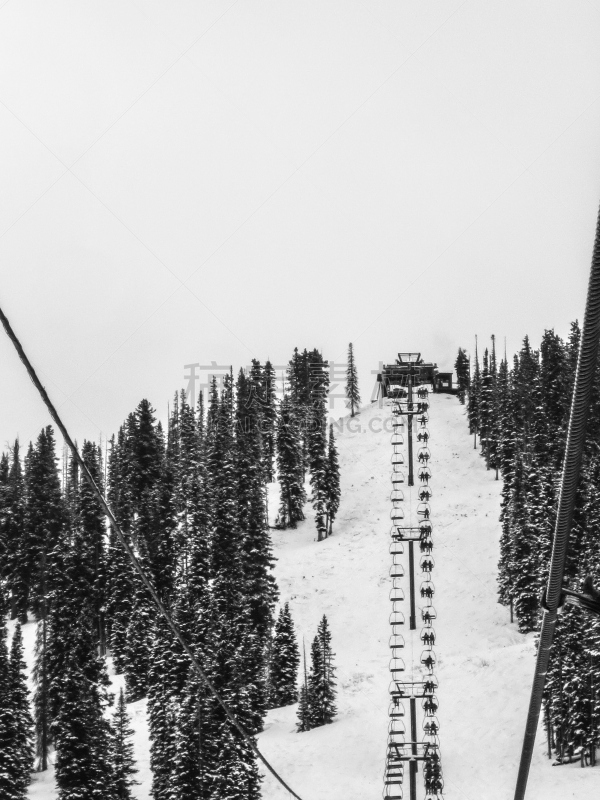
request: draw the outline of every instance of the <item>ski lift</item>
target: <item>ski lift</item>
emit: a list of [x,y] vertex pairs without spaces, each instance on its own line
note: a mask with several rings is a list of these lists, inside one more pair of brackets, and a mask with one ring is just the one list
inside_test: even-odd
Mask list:
[[420,592],[421,598],[422,598],[430,602],[435,592],[435,588],[433,582],[428,579],[421,582]]
[[391,475],[391,479],[392,485],[394,489],[405,483],[405,476],[403,471],[399,470],[394,470]]
[[423,386],[418,388],[417,393],[417,397],[424,400],[428,399],[428,388]]
[[[394,538],[390,545],[389,551],[392,556],[402,555],[404,552],[404,546],[402,542]],[[395,566],[397,565],[392,565]]]
[[429,403],[426,401],[419,401],[417,404],[417,413],[422,414],[428,413],[427,412],[429,408]]
[[403,721],[400,717],[396,719],[391,719],[388,726],[388,741],[394,744],[404,744],[404,739],[406,735],[406,728]]
[[420,561],[420,565],[422,572],[431,572],[435,565],[434,559],[428,555],[426,556],[421,556]]
[[417,453],[417,460],[420,465],[428,466],[427,465],[431,457],[431,454],[428,447],[420,447]]
[[404,439],[403,434],[398,432],[394,432],[391,437],[390,443],[395,447],[398,446],[404,446]]
[[399,581],[403,578],[405,573],[403,565],[400,561],[400,555],[393,555],[393,562],[390,568],[390,576],[394,582]]
[[389,600],[394,603],[404,601],[405,597],[403,588],[399,587],[391,587],[389,594]]
[[439,733],[439,723],[438,718],[432,715],[425,718],[423,722],[423,730],[426,736],[430,736],[437,737]]
[[405,672],[405,664],[402,658],[392,657],[389,663],[389,670],[392,676],[392,681],[400,678],[401,674]]
[[421,617],[423,622],[425,626],[431,626],[432,622],[437,618],[437,615],[435,609],[431,604],[421,609]]
[[393,416],[401,416],[402,412],[401,408],[398,404],[394,403],[392,406],[391,412]]
[[427,649],[431,649],[435,643],[435,630],[431,627],[427,627],[422,629],[420,636],[420,638],[423,644]]
[[427,539],[431,537],[432,533],[432,525],[430,520],[423,520],[419,522],[419,527],[421,538]]
[[399,734],[406,735],[406,730],[405,725],[402,718],[394,718],[389,720],[388,731],[389,735],[395,734]]
[[[397,590],[403,592],[403,576],[394,576],[392,579],[392,590]],[[403,594],[401,599],[405,599]]]
[[396,466],[404,465],[404,456],[401,452],[399,453],[393,453],[391,460],[393,467],[393,471],[397,471]]
[[395,526],[400,525],[405,516],[403,509],[399,506],[391,509],[390,513],[390,517],[392,521]]
[[396,779],[391,782],[386,779],[383,794],[383,800],[404,800],[404,797],[402,787],[402,781]]
[[389,646],[392,652],[393,657],[394,656],[398,655],[400,650],[404,649],[405,645],[404,637],[400,634],[392,634],[389,639]]
[[439,686],[437,679],[434,675],[430,675],[425,678],[423,685],[423,695],[432,695]]
[[394,699],[390,701],[388,712],[388,717],[391,719],[399,719],[405,717],[405,709],[403,704],[398,698],[394,698]]
[[426,716],[433,717],[438,709],[439,705],[437,698],[433,693],[432,695],[428,696],[422,700],[422,707],[424,711]]
[[427,413],[423,412],[417,418],[418,424],[422,427],[426,426],[427,422],[428,422],[429,418]]
[[418,497],[420,501],[425,502],[429,502],[432,497],[432,489],[427,485],[419,487],[418,493]]
[[420,467],[418,473],[418,477],[421,482],[422,483],[427,485],[432,476],[431,470],[429,466],[425,465],[425,466]]
[[393,610],[390,615],[389,620],[390,625],[392,628],[392,633],[395,634],[400,632],[399,628],[405,624],[404,614],[400,611]]
[[435,655],[432,650],[423,650],[420,661],[423,666],[432,674],[436,661]]
[[430,435],[428,429],[422,426],[418,431],[416,435],[416,440],[420,443],[427,445]]
[[416,513],[425,520],[429,519],[431,511],[429,504],[424,502],[418,504]]
[[394,488],[390,495],[390,500],[395,506],[396,504],[404,501],[404,494],[402,490]]
[[422,538],[419,542],[420,552],[427,554],[431,554],[433,547],[433,541],[429,538]]

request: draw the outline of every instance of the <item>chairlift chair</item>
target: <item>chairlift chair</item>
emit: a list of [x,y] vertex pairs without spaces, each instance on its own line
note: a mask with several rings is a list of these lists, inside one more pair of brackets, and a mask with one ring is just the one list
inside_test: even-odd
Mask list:
[[428,447],[420,447],[417,453],[417,460],[420,465],[427,465],[431,457],[430,451]]
[[433,695],[435,691],[438,687],[438,683],[437,679],[434,675],[430,675],[426,677],[423,683],[423,694],[428,695]]
[[400,581],[404,577],[405,571],[400,556],[402,554],[393,554],[393,562],[390,568],[389,574],[393,581],[393,585],[395,585],[396,581]]
[[391,543],[389,548],[389,552],[392,556],[396,556],[404,554],[404,546],[403,542],[397,539],[393,539]]
[[402,433],[398,432],[394,432],[391,437],[390,442],[394,447],[399,446],[404,446],[404,437]]
[[433,549],[433,541],[429,538],[424,538],[419,541],[420,552],[430,554]]
[[397,488],[405,483],[405,475],[403,471],[399,470],[394,470],[391,475],[391,480],[393,488]]
[[432,497],[432,489],[427,485],[419,487],[418,493],[418,497],[420,501],[425,502],[429,502]]
[[427,485],[432,477],[432,473],[430,467],[426,465],[423,466],[418,469],[418,477],[421,482],[422,483]]
[[401,489],[393,488],[390,495],[390,499],[392,503],[395,505],[404,501],[404,494]]
[[440,727],[437,717],[432,715],[425,717],[422,727],[425,735],[430,736],[438,736]]
[[393,610],[390,615],[389,620],[390,625],[392,629],[392,634],[396,634],[401,632],[401,628],[404,626],[405,622],[404,614],[400,611],[396,610]]
[[397,526],[401,524],[405,516],[404,511],[400,505],[397,507],[393,507],[390,512],[390,518],[392,521],[393,525]]
[[431,510],[429,504],[425,502],[420,502],[417,507],[416,512],[418,516],[422,517],[422,519],[427,520],[430,518]]
[[[399,453],[394,452],[391,458],[391,462],[393,466],[393,471],[397,471],[396,466],[404,465],[404,456],[402,452],[397,452]],[[402,470],[397,470],[400,471]]]
[[422,607],[421,612],[421,616],[424,626],[430,626],[436,618],[437,616],[435,609],[432,605]]
[[418,431],[416,435],[416,440],[420,443],[427,445],[429,440],[430,436],[428,429],[422,426]]
[[420,590],[420,594],[421,598],[427,601],[431,601],[435,593],[435,586],[431,580],[427,579],[421,583]]
[[434,568],[435,564],[433,557],[428,555],[424,555],[426,556],[421,556],[420,561],[420,565],[421,571],[427,573],[431,573],[432,569]]
[[435,645],[435,630],[431,627],[426,627],[421,630],[420,638],[425,648],[430,649]]
[[391,634],[389,640],[389,646],[392,652],[392,655],[398,655],[400,651],[404,649],[405,645],[405,641],[402,634]]
[[421,656],[420,662],[431,674],[436,663],[436,659],[434,651],[430,650],[423,650]]
[[388,717],[391,719],[399,719],[405,717],[405,709],[404,705],[397,697],[390,701],[388,712]]
[[417,422],[418,422],[420,426],[424,427],[427,423],[429,419],[428,414],[424,412],[417,417]]

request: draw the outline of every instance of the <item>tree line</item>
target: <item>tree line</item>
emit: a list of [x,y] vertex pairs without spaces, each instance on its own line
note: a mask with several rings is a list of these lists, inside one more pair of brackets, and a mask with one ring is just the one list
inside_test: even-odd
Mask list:
[[[533,349],[527,335],[510,365],[505,357],[497,362],[495,342],[484,351],[480,365],[477,349],[470,369],[466,352],[460,348],[455,366],[459,382],[459,399],[466,404],[470,432],[478,442],[487,467],[502,475],[501,532],[498,584],[500,602],[510,608],[522,633],[539,630],[542,596],[547,580],[570,407],[581,332],[575,321],[565,342],[552,330],[545,331],[538,349]],[[600,624],[580,609],[566,605],[558,617],[544,696],[544,719],[548,737],[548,756],[553,750],[559,763],[577,759],[594,765],[600,740]],[[588,420],[587,434],[565,571],[564,585],[579,591],[588,577],[596,587],[600,581],[600,371],[597,370]]]
[[[38,769],[47,769],[50,749],[55,749],[55,776],[60,800],[99,798],[127,800],[136,781],[126,704],[146,697],[151,748],[152,793],[155,800],[186,800],[193,797],[252,798],[260,796],[260,777],[253,752],[200,681],[128,559],[74,459],[66,462],[60,475],[52,426],[46,427],[22,459],[19,442],[0,458],[0,694],[0,781],[13,786],[6,798],[25,798],[34,755]],[[201,395],[196,409],[187,404],[185,392],[176,395],[165,431],[148,400],[142,400],[111,440],[106,466],[99,445],[85,440],[80,452],[97,485],[106,495],[120,527],[159,596],[233,714],[253,736],[261,730],[266,709],[277,703],[277,634],[273,639],[274,613],[278,599],[267,510],[267,486],[276,476],[282,490],[277,527],[293,527],[304,517],[305,481],[309,474],[318,540],[330,535],[339,504],[339,467],[333,429],[326,424],[328,366],[318,351],[295,351],[288,367],[285,397],[277,403],[273,367],[254,360],[250,370],[211,383],[206,409]],[[37,623],[31,711],[24,680],[20,626],[32,617]],[[107,655],[126,685],[111,720]],[[4,612],[16,622],[9,657]],[[294,658],[286,668],[291,677]]]

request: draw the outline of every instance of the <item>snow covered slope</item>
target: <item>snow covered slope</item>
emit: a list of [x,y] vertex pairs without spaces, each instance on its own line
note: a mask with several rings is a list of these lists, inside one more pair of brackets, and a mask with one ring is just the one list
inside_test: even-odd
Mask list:
[[[345,418],[343,431],[338,433],[343,495],[332,538],[317,544],[312,515],[296,530],[273,532],[277,576],[282,602],[289,601],[299,640],[309,647],[323,613],[331,624],[338,679],[338,716],[334,724],[302,734],[295,733],[296,706],[270,711],[259,743],[263,751],[303,800],[363,800],[380,797],[387,735],[389,606],[390,432],[382,429],[390,409],[372,406],[351,421]],[[498,520],[501,484],[485,466],[467,433],[464,410],[455,397],[434,394],[430,417],[435,568],[434,572],[439,692],[440,741],[447,800],[499,800],[512,797],[533,669],[533,636],[521,636],[509,621],[508,611],[496,603],[496,571],[500,526]],[[558,800],[599,796],[600,769],[582,769],[577,765],[552,767],[545,754],[545,734],[540,728],[527,795],[530,800]],[[140,784],[135,790],[138,800],[149,800],[150,781],[143,700],[129,706],[135,730]],[[35,776],[29,795],[36,800],[54,799],[52,772]],[[265,800],[288,800],[289,795],[268,775],[262,784]],[[404,651],[407,668],[420,657],[421,647]],[[26,642],[33,643],[33,624],[25,627]]]
[[[338,436],[343,496],[332,538],[317,544],[311,519],[297,531],[275,532],[276,569],[282,601],[289,600],[298,635],[309,645],[323,612],[330,620],[339,673],[338,718],[334,724],[302,734],[295,733],[295,707],[270,711],[260,746],[303,800],[364,800],[381,796],[387,729],[388,684],[389,592],[390,433],[380,431],[390,409],[372,407],[361,411],[358,433],[346,429]],[[496,575],[499,552],[501,484],[486,467],[468,434],[463,408],[452,395],[433,395],[430,417],[435,571],[436,644],[441,754],[447,800],[503,800],[513,795],[534,663],[533,635],[522,636],[509,621],[508,611],[496,602]],[[600,770],[570,765],[553,768],[546,755],[545,735],[540,726],[527,795],[532,800],[559,800],[597,796],[600,789]],[[289,797],[269,776],[264,781],[264,796],[269,800]],[[418,664],[421,648],[404,651],[408,671],[412,657]]]

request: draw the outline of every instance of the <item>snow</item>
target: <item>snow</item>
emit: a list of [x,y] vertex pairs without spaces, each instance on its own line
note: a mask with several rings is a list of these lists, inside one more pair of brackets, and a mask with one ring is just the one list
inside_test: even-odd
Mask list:
[[[289,601],[299,641],[309,647],[323,613],[330,620],[338,681],[338,716],[332,725],[296,734],[296,706],[270,710],[258,746],[302,800],[359,800],[381,796],[387,733],[389,612],[390,446],[389,409],[370,406],[352,421],[345,417],[338,435],[343,497],[332,537],[318,544],[309,507],[306,520],[295,530],[273,532],[276,572],[282,602]],[[431,503],[434,530],[436,643],[441,755],[447,800],[504,800],[513,794],[534,664],[534,636],[521,636],[496,598],[496,576],[499,553],[499,509],[501,484],[485,466],[467,431],[463,408],[452,395],[433,395],[430,419],[433,497]],[[531,800],[559,800],[597,796],[600,785],[600,770],[571,765],[553,767],[547,757],[545,733],[539,726],[527,797]],[[130,705],[140,782],[134,793],[139,800],[149,800],[150,779],[144,700]],[[52,770],[35,776],[29,796],[38,800],[54,800]],[[421,644],[407,629],[405,657],[407,673],[420,658]],[[262,787],[265,800],[288,800],[289,794],[268,774]],[[29,623],[24,630],[28,653],[32,653],[34,626]],[[275,491],[270,498],[270,515],[275,516],[277,499]],[[416,501],[408,495],[405,509]],[[121,679],[112,677],[116,690]]]

